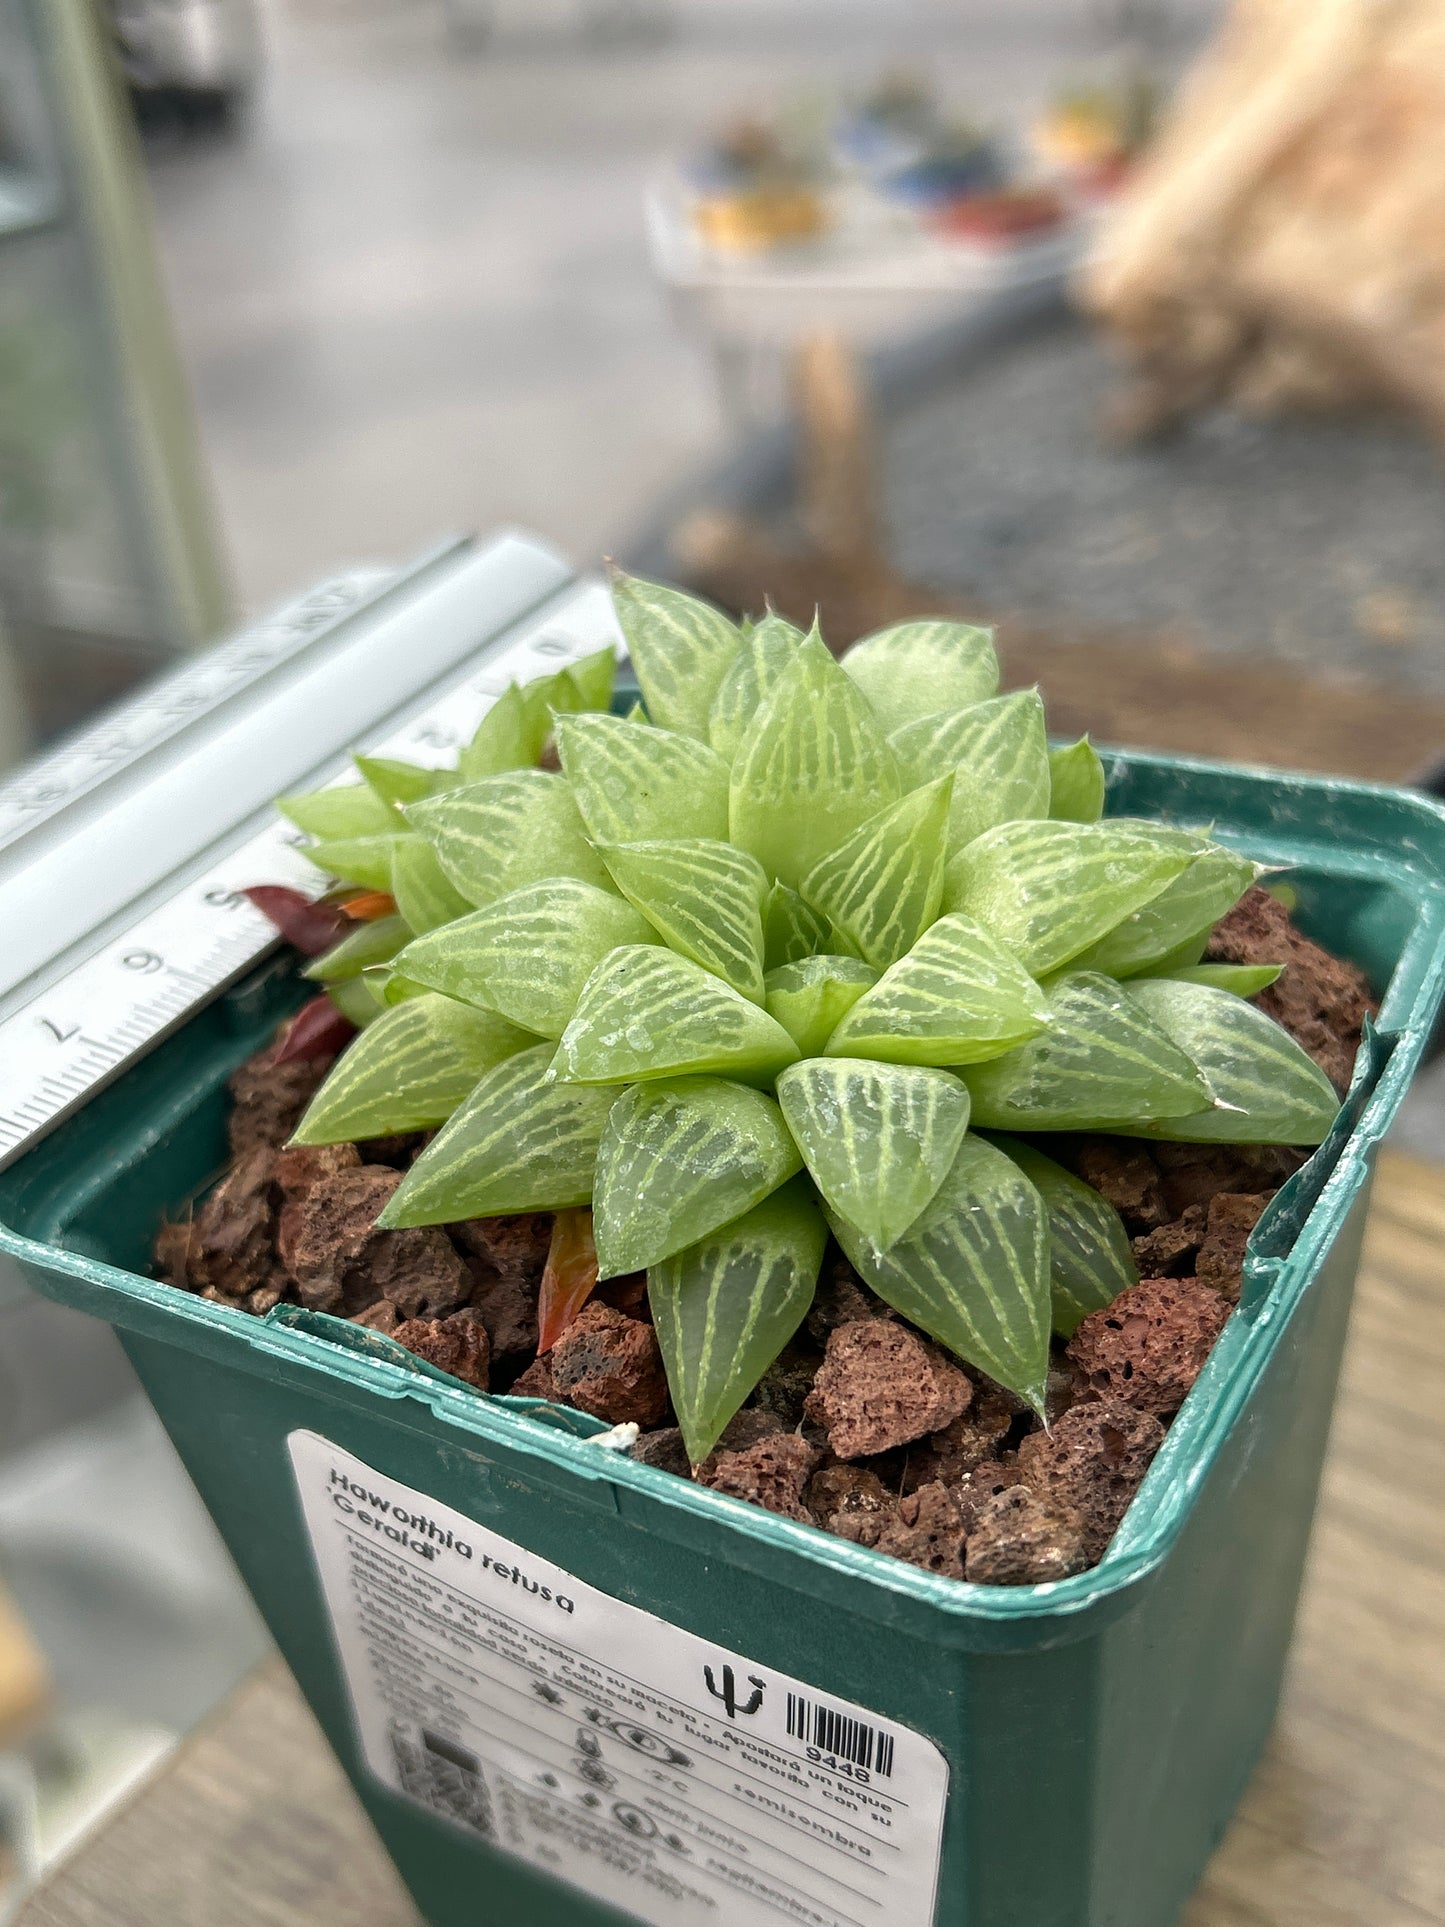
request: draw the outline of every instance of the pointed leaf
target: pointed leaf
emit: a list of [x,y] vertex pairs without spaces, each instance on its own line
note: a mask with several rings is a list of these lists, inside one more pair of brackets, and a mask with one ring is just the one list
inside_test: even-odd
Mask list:
[[370,966],[389,962],[411,939],[411,931],[399,915],[352,926],[347,935],[338,943],[307,965],[303,973],[308,979],[328,985],[338,984],[358,977]]
[[393,816],[394,829],[389,834],[317,841],[300,852],[326,874],[378,891],[389,891],[395,853],[408,838]]
[[473,907],[448,880],[431,845],[417,834],[401,838],[393,854],[390,889],[399,911],[412,931],[418,935],[439,927],[468,912]]
[[532,1038],[496,1015],[471,1009],[445,997],[433,995],[409,1000],[385,1010],[343,1054],[305,1112],[292,1141],[317,1146],[434,1127],[447,1119],[483,1076],[502,1061],[527,1048]]
[[280,813],[306,833],[320,838],[344,840],[394,833],[399,827],[393,812],[366,784],[346,781],[312,792],[281,797],[276,806]]
[[1212,1102],[1207,1084],[1193,1061],[1118,983],[1097,973],[1068,973],[1045,986],[1051,1021],[1045,1033],[1020,1048],[964,1072],[972,1097],[975,1128],[1018,1132],[1143,1127],[1148,1119],[1175,1118],[1206,1110]]
[[740,638],[740,645],[717,690],[709,714],[708,741],[730,767],[749,732],[756,713],[794,663],[804,634],[783,618],[770,613]]
[[1236,904],[1260,872],[1260,865],[1222,846],[1206,843],[1177,878],[1151,900],[1132,911],[1118,926],[1077,960],[1080,968],[1097,969],[1120,978],[1155,968],[1182,944],[1208,930]]
[[1107,1306],[1119,1292],[1138,1282],[1139,1276],[1127,1232],[1118,1213],[1098,1192],[1038,1150],[1011,1137],[995,1140],[1037,1189],[1048,1213],[1053,1329],[1059,1337],[1070,1338],[1085,1314]]
[[1161,892],[1190,865],[1196,846],[1174,833],[1106,823],[1087,825],[1050,821],[1012,822],[984,834],[949,861],[945,890],[945,909],[964,913],[990,930],[1036,978],[1073,960]]
[[807,1180],[798,1177],[743,1216],[649,1271],[648,1295],[672,1399],[690,1461],[697,1464],[712,1450],[726,1425],[802,1323],[812,1302],[828,1233]]
[[363,978],[353,978],[328,985],[326,993],[336,1011],[359,1031],[375,1022],[382,1012],[383,1000],[378,998],[373,988]]
[[563,674],[576,691],[579,708],[584,711],[608,711],[611,705],[617,669],[617,656],[614,647],[608,645],[570,665]]
[[421,798],[444,786],[450,786],[455,780],[452,773],[393,759],[357,755],[352,759],[368,787],[389,809]]
[[750,1083],[766,1083],[799,1055],[789,1035],[759,1007],[701,967],[667,950],[648,946],[617,949],[594,969],[563,1036],[556,1060],[557,1075],[581,1084],[607,1083],[713,1073]]
[[818,638],[810,636],[798,649],[792,665],[760,709],[732,767],[730,827],[731,839],[756,855],[770,875],[796,888],[818,862],[901,794],[896,761],[865,700]]
[[673,951],[704,967],[755,1003],[763,1002],[763,939],[762,904],[769,886],[758,860],[722,841],[693,838],[636,842],[603,848],[602,853],[616,885]]
[[848,938],[865,961],[883,971],[904,956],[937,916],[942,895],[946,852],[945,835],[954,778],[948,774],[906,796],[877,814],[812,869],[802,883],[801,896]]
[[370,967],[363,972],[363,980],[379,1004],[384,1006],[403,1002],[410,998],[432,994],[428,987],[403,976],[387,964]]
[[987,830],[1009,821],[1048,817],[1050,794],[1049,760],[1043,706],[1037,689],[1030,689],[992,698],[968,708],[923,718],[896,731],[890,741],[898,757],[905,784],[911,788],[950,769],[955,773],[948,827],[948,847],[950,856]]
[[384,1226],[447,1223],[474,1217],[569,1208],[591,1202],[596,1154],[617,1088],[583,1088],[551,1081],[547,1076],[554,1046],[545,1043],[518,1053],[489,1072],[414,1164],[377,1222]]
[[826,1044],[826,1055],[861,1056],[895,1063],[946,1066],[980,1062],[1011,1050],[1040,1033],[1049,1019],[1049,1005],[1038,985],[984,928],[957,912],[934,923],[910,952],[861,997]]
[[770,972],[783,965],[801,961],[815,954],[838,951],[839,944],[828,922],[803,901],[799,893],[783,883],[774,883],[766,899],[763,912],[765,969]]
[[710,604],[675,589],[618,573],[611,583],[614,605],[649,716],[657,725],[701,738],[707,737],[709,710],[719,685],[742,644],[737,626]]
[[587,838],[569,785],[561,774],[529,769],[496,776],[408,805],[407,818],[432,845],[449,880],[473,905],[482,906],[524,885],[563,875],[610,890],[610,878]]
[[456,774],[458,785],[466,785],[505,773],[535,766],[543,745],[537,738],[536,718],[530,716],[521,688],[513,682],[492,704],[482,718],[472,739],[460,752]]
[[1166,977],[1175,981],[1197,984],[1222,990],[1246,999],[1254,997],[1277,981],[1285,966],[1276,964],[1255,965],[1220,963],[1207,963],[1152,970],[1145,974],[1150,977]]
[[1054,819],[1090,823],[1099,820],[1103,813],[1106,788],[1106,775],[1102,761],[1086,736],[1073,743],[1049,751],[1051,791],[1049,814]]
[[959,1079],[938,1070],[880,1064],[860,1059],[814,1058],[792,1066],[778,1079],[777,1093],[787,1124],[825,1201],[880,1249],[887,1250],[920,1215],[949,1170],[970,1118],[968,1092]]
[[728,777],[725,763],[705,744],[681,733],[636,724],[604,713],[558,719],[556,734],[562,763],[588,834],[595,842],[621,843],[652,839],[708,838],[722,840],[727,837]]
[[867,1283],[888,1304],[966,1362],[978,1368],[1042,1412],[1048,1371],[1051,1300],[1047,1211],[1038,1192],[1013,1161],[972,1133],[964,1137],[950,1169],[930,1204],[889,1252],[880,1251],[857,1228],[830,1210],[829,1225],[847,1257]]
[[[823,954],[778,967],[766,976],[766,1009],[793,1038],[804,1058],[819,1056],[848,1011],[869,987],[878,982],[878,973],[871,965],[850,957]],[[873,1053],[854,1052],[843,1054],[860,1055]]]
[[594,1197],[595,1235],[602,1277],[621,1275],[655,1265],[750,1210],[801,1169],[802,1159],[774,1099],[749,1087],[720,1078],[696,1077],[639,1084],[626,1091],[613,1105],[598,1153]]
[[870,701],[886,732],[942,710],[964,708],[993,696],[998,688],[999,669],[991,630],[943,618],[901,622],[858,641],[843,657],[843,667]]
[[1340,1106],[1332,1083],[1301,1047],[1263,1011],[1223,989],[1163,979],[1138,979],[1126,986],[1126,994],[1200,1069],[1218,1109],[1154,1123],[1140,1133],[1179,1140],[1319,1145],[1328,1133]]
[[602,959],[621,946],[655,942],[648,922],[619,896],[565,876],[526,886],[409,944],[395,960],[398,973],[459,1000],[496,1011],[536,1035],[557,1038],[568,1025],[586,981]]
[[538,1298],[537,1315],[538,1328],[537,1355],[544,1356],[573,1323],[600,1281],[591,1210],[580,1206],[558,1211],[554,1217]]

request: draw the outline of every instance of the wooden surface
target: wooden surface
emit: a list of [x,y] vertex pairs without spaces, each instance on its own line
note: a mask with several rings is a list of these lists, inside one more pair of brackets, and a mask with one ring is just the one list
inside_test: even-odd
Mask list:
[[[1278,1729],[1251,1792],[1180,1927],[1425,1927],[1445,1921],[1445,1170],[1391,1155],[1382,1164],[1291,1677]],[[262,1669],[158,1777],[23,1908],[17,1927],[383,1927],[418,1927],[412,1912],[287,1676],[275,1661]]]

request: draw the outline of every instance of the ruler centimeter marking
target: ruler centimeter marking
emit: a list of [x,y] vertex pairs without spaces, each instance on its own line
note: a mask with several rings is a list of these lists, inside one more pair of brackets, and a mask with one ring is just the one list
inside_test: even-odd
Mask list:
[[[239,893],[250,884],[283,884],[320,895],[326,881],[299,851],[307,839],[277,815],[263,829],[234,846],[179,887],[176,893],[108,940],[0,1026],[0,1170],[250,967],[278,942],[273,926]],[[451,686],[399,729],[369,747],[375,752],[438,767],[447,764],[510,682],[529,680],[620,640],[608,597],[601,585],[583,585],[571,601],[478,670],[464,671]]]

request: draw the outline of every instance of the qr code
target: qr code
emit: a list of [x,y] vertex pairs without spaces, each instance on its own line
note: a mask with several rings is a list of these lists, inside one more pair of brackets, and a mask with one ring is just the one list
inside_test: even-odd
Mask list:
[[477,1757],[455,1742],[428,1729],[417,1730],[393,1725],[390,1736],[393,1757],[402,1791],[436,1813],[491,1840],[495,1835],[491,1798]]

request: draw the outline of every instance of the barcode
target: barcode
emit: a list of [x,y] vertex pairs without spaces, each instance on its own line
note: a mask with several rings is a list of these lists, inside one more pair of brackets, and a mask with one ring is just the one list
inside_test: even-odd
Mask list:
[[789,1735],[824,1752],[849,1761],[853,1766],[876,1773],[880,1777],[890,1777],[894,1758],[894,1740],[891,1735],[837,1709],[790,1692],[787,1697],[787,1725]]

